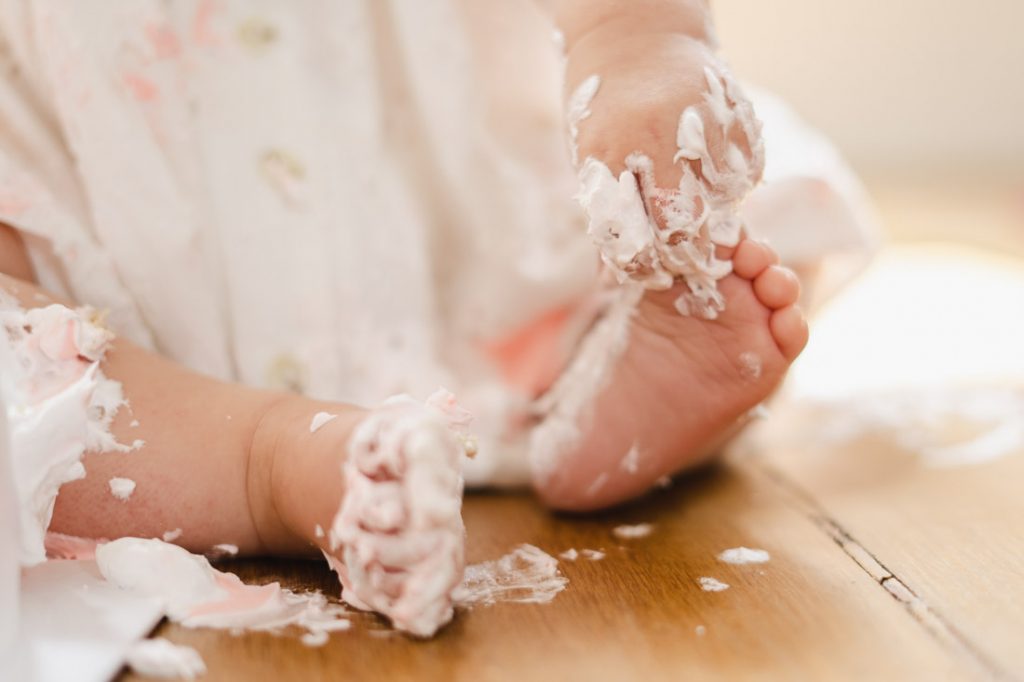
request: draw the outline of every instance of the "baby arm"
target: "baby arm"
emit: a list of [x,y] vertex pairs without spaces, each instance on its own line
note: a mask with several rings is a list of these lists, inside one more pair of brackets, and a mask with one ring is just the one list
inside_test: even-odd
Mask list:
[[[236,544],[243,553],[292,553],[310,551],[315,523],[328,527],[341,497],[340,455],[344,450],[350,423],[360,412],[340,405],[321,403],[292,395],[248,388],[203,377],[123,339],[114,339],[100,367],[106,376],[121,383],[128,404],[117,411],[110,430],[119,443],[145,442],[141,447],[127,451],[87,452],[83,459],[86,477],[61,486],[50,530],[77,536],[115,538],[123,536],[157,537],[180,528],[179,543],[194,551],[206,551],[218,543]],[[14,296],[26,310],[57,302],[33,282],[31,268],[18,233],[0,224],[0,290]],[[342,416],[324,427],[315,442],[311,442],[308,426],[312,416],[323,409]],[[114,477],[134,480],[135,489],[125,501],[113,495],[108,482]],[[299,478],[320,481],[315,491],[307,491]],[[289,457],[289,466],[274,467],[276,457]]]
[[[85,477],[61,486],[49,530],[90,538],[155,537],[182,529],[176,542],[195,552],[206,552],[218,544],[234,544],[242,553],[303,554],[322,550],[342,581],[344,599],[358,608],[375,610],[388,616],[397,628],[425,637],[452,618],[452,593],[462,578],[464,533],[460,512],[462,491],[461,462],[466,444],[454,435],[467,419],[450,394],[438,391],[425,405],[400,397],[371,412],[350,406],[242,387],[205,378],[119,338],[107,346],[100,368],[107,378],[120,382],[129,405],[121,406],[109,427],[120,444],[144,443],[138,447],[108,448],[84,454]],[[17,233],[0,224],[0,292],[16,296],[23,308],[38,308],[54,302],[29,280],[32,271]],[[81,356],[95,358],[96,334],[79,334],[81,322],[67,329],[59,322],[36,330],[35,343],[20,342],[26,358],[40,362],[52,356],[91,367]],[[135,486],[124,499],[113,494],[112,478],[131,479]],[[19,280],[1,271],[21,273]],[[32,323],[22,322],[22,335]]]

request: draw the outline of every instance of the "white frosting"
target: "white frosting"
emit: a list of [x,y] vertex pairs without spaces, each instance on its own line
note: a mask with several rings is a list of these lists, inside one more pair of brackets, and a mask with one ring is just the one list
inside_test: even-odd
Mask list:
[[180,538],[183,532],[181,528],[176,528],[172,530],[167,531],[162,534],[162,540],[169,543],[173,542],[179,538]]
[[639,467],[640,451],[638,445],[634,443],[620,462],[620,468],[631,474],[638,473]]
[[739,360],[741,368],[741,375],[746,379],[750,381],[756,380],[761,377],[763,363],[761,358],[758,354],[751,352],[744,352],[739,355]]
[[130,590],[136,593],[161,599],[170,618],[177,621],[185,620],[194,608],[204,603],[221,601],[227,597],[227,592],[218,585],[215,571],[205,557],[191,554],[183,548],[154,539],[124,538],[97,546],[95,554],[98,568],[107,581],[122,589]]
[[462,580],[464,561],[464,530],[461,514],[463,483],[461,472],[465,440],[456,434],[467,425],[471,417],[456,404],[453,395],[441,389],[422,404],[405,395],[390,399],[358,424],[349,442],[348,456],[343,465],[345,496],[328,535],[333,556],[326,556],[341,580],[343,600],[359,609],[374,610],[388,617],[397,629],[427,638],[453,617],[452,592]]
[[558,593],[565,589],[569,580],[560,574],[557,567],[557,560],[533,545],[522,544],[510,553],[496,560],[468,566],[465,571],[465,578],[455,594],[455,601],[461,606],[470,606],[500,602],[537,603],[547,603],[553,600]]
[[698,581],[703,591],[714,592],[720,592],[729,589],[729,585],[716,579],[717,578],[704,576],[705,577],[700,577]]
[[749,421],[767,419],[770,415],[770,411],[763,403],[759,403],[749,410],[746,415],[746,419]]
[[601,491],[607,483],[610,477],[609,472],[601,472],[591,483],[586,489],[585,494],[588,497],[593,497]]
[[136,673],[143,676],[164,679],[181,679],[192,680],[206,673],[206,667],[201,657],[196,650],[190,647],[175,644],[163,638],[139,640],[127,654],[127,665]]
[[119,383],[104,378],[99,366],[112,335],[97,324],[96,313],[86,307],[75,312],[59,304],[23,311],[13,299],[5,295],[0,297],[0,394],[7,413],[12,464],[19,506],[20,540],[19,561],[26,566],[45,560],[44,536],[50,522],[58,491],[63,484],[86,476],[81,457],[86,450],[128,450],[132,448],[117,443],[108,429],[115,413],[124,402]]
[[850,399],[823,402],[818,406],[820,413],[815,419],[801,427],[799,435],[791,434],[787,438],[799,438],[796,442],[845,443],[869,436],[888,438],[904,450],[918,454],[925,465],[940,468],[978,465],[1020,452],[1024,447],[1024,394],[1018,388],[964,386],[864,393]]
[[311,647],[320,647],[327,643],[329,639],[329,634],[327,631],[319,630],[305,633],[300,637],[300,641],[305,645]]
[[337,417],[337,415],[325,412],[317,412],[312,419],[309,427],[310,433],[314,433],[320,429],[324,425]]
[[112,495],[117,498],[123,501],[127,501],[134,491],[136,487],[135,481],[127,478],[115,477],[108,480],[108,485]]
[[227,543],[215,544],[212,549],[215,557],[220,556],[234,556],[238,554],[239,550],[238,545]]
[[[317,592],[299,593],[280,587],[278,583],[258,586],[244,584],[234,574],[217,572],[222,576],[221,581],[230,584],[233,597],[220,604],[203,604],[180,624],[189,627],[200,627],[235,630],[265,631],[280,634],[289,626],[304,628],[310,634],[348,631],[351,627],[351,622],[347,617],[349,613],[342,605],[329,602],[323,594]],[[261,600],[255,605],[250,604],[255,598]]]
[[580,552],[585,558],[591,561],[598,561],[604,559],[606,556],[605,552],[599,550],[589,549],[584,549]]
[[320,593],[297,594],[275,583],[257,586],[244,584],[233,574],[214,569],[205,557],[193,554],[182,548],[156,539],[122,538],[98,546],[95,551],[98,568],[105,579],[119,588],[159,599],[169,617],[187,627],[204,627],[279,632],[289,626],[300,626],[311,633],[347,630],[351,625],[344,607],[331,603]]
[[726,563],[739,565],[746,564],[764,563],[770,560],[770,555],[767,551],[759,549],[752,549],[744,547],[738,547],[725,550],[718,555],[718,559]]
[[551,35],[552,42],[559,54],[564,55],[566,46],[566,43],[564,34],[560,29],[554,28]]
[[564,560],[573,562],[576,561],[579,556],[579,552],[574,548],[571,548],[559,554],[559,557]]
[[[556,469],[563,455],[577,443],[588,424],[589,413],[594,399],[607,382],[612,368],[626,348],[630,321],[643,292],[641,286],[631,284],[613,289],[602,316],[583,340],[571,363],[548,392],[536,402],[535,409],[544,418],[531,432],[529,438],[529,458],[533,478],[538,484],[546,481]],[[588,494],[596,494],[607,481],[607,472],[603,472],[591,485]]]
[[[747,99],[727,74],[704,69],[708,89],[701,103],[686,108],[680,116],[677,132],[678,151],[673,161],[681,164],[682,175],[677,189],[663,189],[656,185],[652,160],[641,152],[633,153],[624,160],[625,170],[616,178],[604,163],[589,156],[579,170],[580,190],[577,197],[588,216],[588,232],[600,251],[603,261],[620,282],[637,282],[647,289],[665,290],[681,279],[690,289],[675,302],[680,313],[714,319],[726,304],[717,288],[717,281],[731,272],[731,263],[715,257],[715,246],[733,247],[738,243],[742,229],[738,213],[740,203],[760,178],[764,163],[759,124]],[[716,137],[725,140],[725,149],[718,159],[708,146],[708,127],[717,126]],[[729,140],[739,132],[750,149],[745,151]]]
[[633,525],[621,525],[614,528],[612,532],[618,539],[639,539],[649,536],[653,531],[654,526],[649,523],[642,523]]
[[579,124],[592,114],[589,107],[600,86],[601,80],[597,74],[593,74],[584,79],[573,92],[566,105],[566,116],[572,161],[574,166],[578,166],[578,146],[577,142],[579,131]]

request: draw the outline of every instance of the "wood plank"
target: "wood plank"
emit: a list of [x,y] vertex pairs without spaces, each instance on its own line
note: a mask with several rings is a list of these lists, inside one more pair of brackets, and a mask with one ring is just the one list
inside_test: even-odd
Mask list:
[[[895,576],[935,614],[941,618],[997,674],[1024,677],[1024,514],[1024,495],[1020,494],[1024,471],[1024,450],[986,462],[956,467],[933,467],[919,454],[896,443],[891,435],[870,432],[839,442],[788,438],[784,447],[768,447],[762,454],[766,463],[810,500],[809,504],[847,535],[853,545],[868,551],[885,571]],[[816,427],[836,417],[826,407],[788,407],[784,427],[788,433],[815,433]]]
[[[1024,678],[1024,497],[1024,448],[989,461],[942,468],[920,454],[914,440],[952,443],[977,433],[979,425],[963,417],[964,411],[984,412],[966,391],[985,397],[1010,432],[1024,422],[1024,389],[1020,349],[1024,349],[1021,320],[1024,315],[1024,215],[1020,178],[981,176],[953,181],[877,182],[872,186],[887,228],[896,239],[907,243],[945,238],[959,261],[945,261],[939,277],[923,269],[907,271],[901,288],[873,289],[872,307],[846,305],[855,286],[838,298],[818,321],[812,321],[812,343],[804,357],[811,357],[826,330],[830,345],[813,359],[811,372],[797,364],[794,383],[806,395],[814,395],[817,380],[821,394],[847,396],[830,406],[790,400],[772,407],[774,419],[744,439],[785,485],[805,498],[806,512],[882,580],[891,574],[922,617],[937,627],[947,626],[950,645],[965,648],[997,675]],[[888,412],[876,408],[889,380],[907,396],[950,405],[945,416],[934,410],[934,425],[924,427],[912,401]],[[872,406],[886,428],[874,428],[871,417],[858,426],[859,415]],[[895,249],[896,253],[937,256],[919,245]],[[844,374],[835,367],[852,368],[862,379],[843,386]],[[852,437],[835,439],[836,427],[854,430]],[[992,249],[986,252],[964,247],[967,243]],[[978,273],[992,275],[987,282]]]
[[[525,541],[554,554],[570,548],[606,549],[607,559],[560,564],[570,581],[568,589],[547,605],[499,604],[463,612],[432,641],[414,641],[386,630],[376,617],[360,614],[351,632],[334,634],[324,648],[308,649],[293,636],[242,635],[163,625],[158,634],[198,648],[210,668],[205,680],[507,680],[546,679],[628,680],[733,679],[970,679],[975,673],[970,662],[948,652],[884,590],[771,483],[741,467],[727,465],[689,478],[624,510],[579,518],[551,515],[524,494],[471,495],[465,504],[470,561],[492,560]],[[291,588],[317,588],[337,595],[333,577],[318,562],[238,561],[231,568],[254,582],[278,579]],[[730,566],[715,559],[720,550],[741,545],[769,550],[773,560],[763,565]],[[610,530],[619,523],[654,522],[656,530],[646,539],[617,542]],[[733,586],[724,592],[703,592],[696,582],[700,576],[712,576]]]

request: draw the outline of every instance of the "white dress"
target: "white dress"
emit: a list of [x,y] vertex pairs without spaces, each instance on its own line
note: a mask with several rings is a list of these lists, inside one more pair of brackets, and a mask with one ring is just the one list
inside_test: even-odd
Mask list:
[[[491,349],[553,310],[570,309],[595,291],[599,264],[572,196],[577,182],[567,154],[561,105],[560,56],[545,19],[530,1],[436,0],[432,1],[106,0],[101,4],[47,0],[2,0],[0,9],[0,221],[22,230],[43,286],[109,312],[109,324],[120,335],[211,376],[368,406],[401,391],[422,397],[444,384],[476,415],[482,454],[466,474],[469,484],[520,482],[525,472],[521,435],[510,426],[531,396],[505,379]],[[749,201],[751,228],[766,233],[795,258],[814,260],[834,251],[863,252],[870,223],[852,178],[828,144],[807,132],[779,103],[766,99],[767,182]],[[787,140],[774,158],[773,135]]]

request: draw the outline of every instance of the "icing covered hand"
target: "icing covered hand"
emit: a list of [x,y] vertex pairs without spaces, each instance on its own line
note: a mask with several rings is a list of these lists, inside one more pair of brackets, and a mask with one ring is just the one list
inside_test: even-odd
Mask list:
[[424,405],[406,396],[393,398],[369,414],[355,429],[349,441],[348,456],[343,466],[345,497],[331,525],[325,555],[341,580],[343,599],[357,608],[386,614],[396,628],[421,637],[430,637],[453,617],[452,593],[462,580],[464,561],[464,529],[461,514],[463,483],[461,471],[465,443],[457,430],[468,423],[469,417],[446,391],[438,391]]
[[279,526],[300,545],[319,547],[342,583],[342,599],[356,608],[375,611],[387,617],[397,629],[428,638],[453,617],[452,593],[462,580],[465,538],[461,512],[463,481],[461,473],[465,454],[472,450],[471,442],[461,433],[470,418],[446,391],[438,391],[424,403],[400,395],[369,411],[296,397],[278,405],[263,423],[264,436],[256,438],[259,451],[272,451],[264,468],[272,471],[269,496],[274,520],[260,524],[264,529]]

